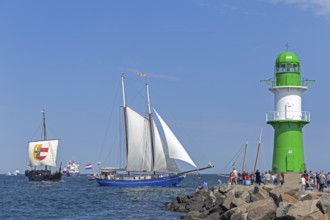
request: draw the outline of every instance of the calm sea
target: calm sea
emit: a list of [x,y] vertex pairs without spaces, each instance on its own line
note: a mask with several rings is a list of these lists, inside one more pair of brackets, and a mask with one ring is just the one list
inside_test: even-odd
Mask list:
[[188,175],[179,187],[159,187],[129,188],[107,187],[101,187],[94,181],[88,180],[86,176],[82,175],[78,177],[63,177],[62,181],[57,183],[29,182],[24,175],[16,176],[12,176],[0,175],[0,219],[94,219],[178,219],[183,213],[170,212],[164,210],[165,203],[170,201],[179,195],[183,195],[190,194],[194,192],[199,183],[208,182],[209,185],[216,185],[217,181],[220,177],[216,175],[211,175],[204,174],[200,175]]

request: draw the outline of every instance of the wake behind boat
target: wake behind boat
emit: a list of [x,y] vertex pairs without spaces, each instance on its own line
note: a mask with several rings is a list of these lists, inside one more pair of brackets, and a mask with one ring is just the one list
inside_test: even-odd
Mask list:
[[43,109],[43,140],[29,142],[28,150],[29,164],[30,169],[25,171],[25,176],[27,176],[30,181],[60,181],[62,176],[61,166],[57,172],[52,173],[49,167],[56,167],[56,161],[57,151],[59,140],[56,139],[52,140],[47,139],[46,132],[46,123],[45,112]]
[[[159,123],[157,127],[151,111],[149,92],[149,85],[146,84],[148,111],[147,118],[126,105],[125,95],[124,76],[122,76],[123,116],[126,150],[126,168],[101,168],[100,176],[95,180],[102,186],[134,187],[147,186],[175,186],[179,185],[187,173],[196,172],[213,167],[209,162],[207,167],[198,169],[182,145],[168,126],[158,113],[154,110],[156,116]],[[183,172],[181,172],[175,160],[181,160],[196,168],[195,169]],[[162,133],[160,132],[159,128],[161,129]]]

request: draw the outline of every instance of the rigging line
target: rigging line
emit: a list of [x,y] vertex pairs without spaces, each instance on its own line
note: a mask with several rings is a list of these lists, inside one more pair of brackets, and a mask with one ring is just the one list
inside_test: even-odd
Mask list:
[[[105,161],[109,162],[112,161],[116,161],[111,159],[110,160],[111,156],[117,155],[114,149],[116,145],[116,138],[112,138],[112,142],[111,142],[110,146],[112,146],[108,152],[109,153],[105,155]],[[122,112],[120,111],[118,111],[119,116],[118,118],[120,119],[118,124],[119,128],[118,129],[120,134],[119,135],[121,138],[122,126],[120,122],[122,121]],[[117,160],[117,165],[118,163],[120,164],[120,162],[118,162]],[[119,145],[119,149],[120,148],[121,145]],[[122,159],[120,158],[119,158],[119,161]],[[121,150],[121,149],[118,150],[122,151]],[[120,140],[119,141],[120,143]],[[104,145],[103,146],[104,148]],[[100,159],[100,156],[99,157]]]
[[[107,150],[106,154],[102,154],[102,156],[99,155],[99,160],[103,161],[105,164],[110,162],[114,162],[114,164],[118,164],[120,167],[120,162],[117,161],[121,161],[121,153],[119,153],[119,158],[116,156],[115,158],[114,155],[118,155],[116,151],[115,152],[116,146],[116,141],[120,142],[121,138],[121,131],[122,133],[121,124],[121,111],[119,111],[117,112],[119,116],[117,117],[119,118],[118,125],[118,129],[115,130],[119,132],[119,139],[115,138],[110,139],[112,140],[110,144],[109,145],[108,152]],[[102,150],[101,152],[100,150],[100,155],[103,151],[103,147],[106,145],[104,144],[103,143]],[[119,148],[122,146],[121,143],[118,143]],[[108,131],[107,133],[106,131],[106,137],[107,135]],[[120,151],[122,150],[120,149],[119,149]],[[110,118],[112,118],[111,116]],[[111,163],[110,165],[112,165]]]
[[137,81],[131,80],[133,81],[128,81],[128,84],[133,85],[135,86],[127,86],[127,88],[132,88],[129,90],[134,91],[132,90],[136,91],[131,93],[134,95],[131,95],[128,99],[127,97],[127,102],[132,102],[132,104],[135,99],[136,101],[138,97],[144,100],[144,101],[140,103],[145,103],[145,87],[140,87],[141,83],[137,83]]
[[229,164],[232,163],[232,162],[235,158],[234,164],[235,164],[237,159],[238,159],[238,157],[242,152],[244,148],[245,144],[245,142],[239,150],[234,156],[225,166],[223,170],[226,170]]
[[[55,134],[55,133],[49,125],[47,123],[47,133],[48,133],[47,136],[48,137],[52,135],[48,135],[49,133],[53,134]],[[55,135],[53,137],[60,137],[56,135]],[[53,139],[51,138],[46,138],[49,139]],[[57,139],[59,138],[55,138]],[[51,132],[49,132],[49,131],[50,131]]]
[[36,135],[36,134],[40,129],[41,126],[42,128],[42,124],[43,123],[39,124],[39,126],[35,131],[31,139],[29,140],[33,140]]
[[[101,149],[100,149],[98,158],[100,158],[104,148],[106,139],[108,136],[109,131],[111,122],[111,118],[113,117],[115,107],[114,107],[117,102],[115,101],[112,104],[111,110],[108,120],[105,132],[103,139],[101,143]],[[116,100],[120,99],[118,98],[119,96],[119,91],[120,91],[122,90],[118,89],[119,85],[117,85],[115,91],[116,91],[115,96],[115,100]]]

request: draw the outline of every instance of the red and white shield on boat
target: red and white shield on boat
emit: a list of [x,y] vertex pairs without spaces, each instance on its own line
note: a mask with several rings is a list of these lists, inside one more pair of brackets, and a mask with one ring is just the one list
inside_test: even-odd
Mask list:
[[40,161],[46,158],[48,153],[48,146],[44,144],[36,144],[34,147],[33,153],[33,157],[37,160],[41,160]]

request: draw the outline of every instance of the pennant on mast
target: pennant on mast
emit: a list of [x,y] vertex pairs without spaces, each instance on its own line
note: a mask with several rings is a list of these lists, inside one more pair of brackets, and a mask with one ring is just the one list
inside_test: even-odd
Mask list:
[[137,76],[142,77],[146,77],[148,75],[145,73],[137,73]]

